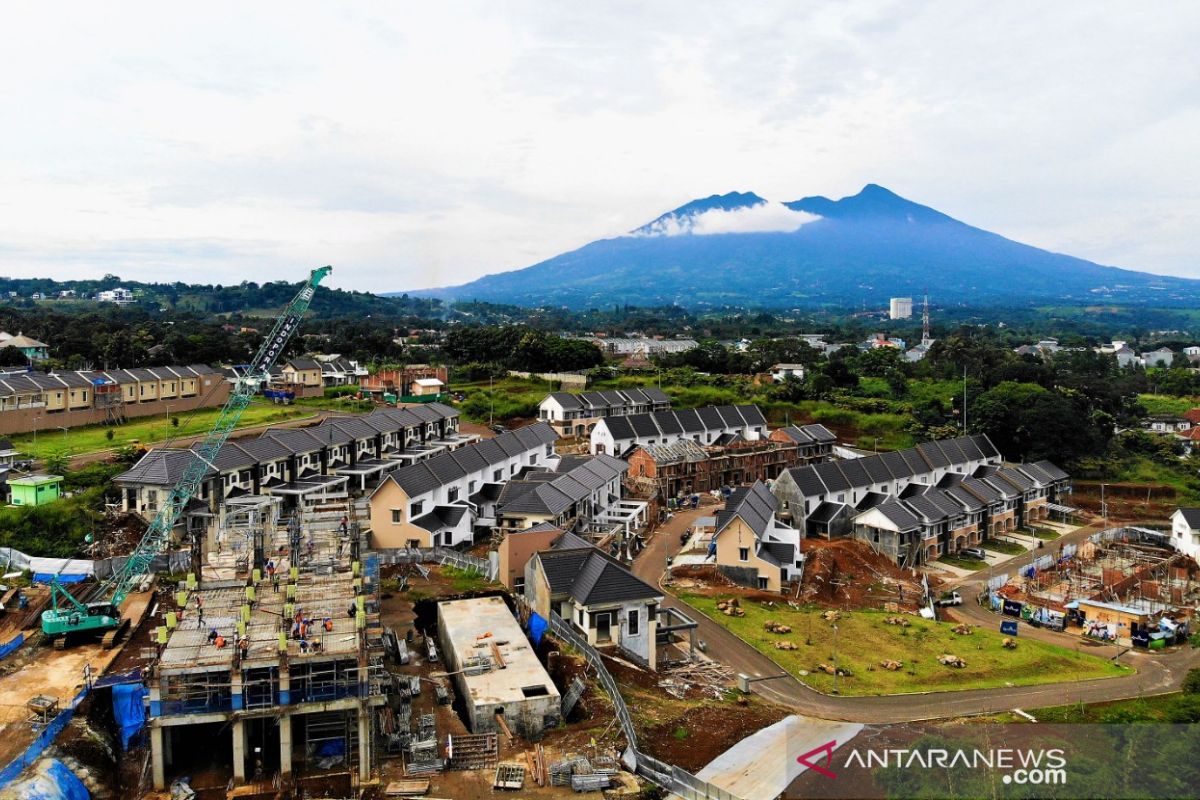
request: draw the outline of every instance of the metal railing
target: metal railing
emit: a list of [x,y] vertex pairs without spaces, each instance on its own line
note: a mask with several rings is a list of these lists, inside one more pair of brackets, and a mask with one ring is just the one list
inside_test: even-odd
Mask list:
[[568,623],[556,614],[551,613],[549,623],[551,632],[577,650],[595,671],[601,684],[612,700],[616,717],[629,744],[637,774],[687,800],[743,800],[735,795],[698,777],[679,767],[668,764],[643,753],[638,749],[637,734],[631,715],[615,680],[605,666],[599,652]]
[[430,548],[403,548],[373,551],[384,565],[411,563],[435,563],[452,566],[482,575],[493,581],[498,578],[498,570],[493,565],[491,561],[444,547],[434,547]]

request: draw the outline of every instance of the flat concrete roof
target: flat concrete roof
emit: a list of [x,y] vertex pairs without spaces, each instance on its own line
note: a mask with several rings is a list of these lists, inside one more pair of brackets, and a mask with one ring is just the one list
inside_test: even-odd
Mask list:
[[[320,530],[305,533],[301,546],[307,551],[307,540],[313,540],[313,556],[311,562],[303,553],[300,558],[301,571],[296,589],[296,609],[314,621],[308,642],[321,641],[321,653],[301,653],[299,639],[287,638],[288,660],[293,664],[334,659],[357,658],[361,634],[347,611],[356,598],[347,552],[338,559],[336,531]],[[197,592],[189,593],[189,602],[178,627],[171,633],[158,662],[163,675],[231,669],[237,640],[237,624],[246,595],[244,580],[203,581]],[[290,633],[292,620],[283,618],[287,582],[291,561],[288,554],[281,554],[288,541],[286,531],[272,531],[269,551],[278,566],[279,584],[275,592],[266,574],[256,585],[256,598],[246,630],[251,646],[242,667],[274,666],[280,662],[278,636],[281,631]],[[207,635],[215,627],[229,643],[220,649],[208,642]],[[203,600],[204,624],[199,626],[194,597],[197,593]],[[325,618],[331,619],[333,631],[325,631],[322,623]],[[323,569],[308,571],[311,564],[323,565]]]
[[[469,659],[480,656],[493,657],[489,642],[496,644],[506,665],[502,670],[494,663],[490,671],[474,675],[461,675],[474,705],[498,705],[523,701],[532,697],[559,697],[560,693],[538,659],[531,645],[503,598],[494,596],[442,602],[438,607],[439,623],[442,643],[449,642],[454,651],[455,662],[460,666]],[[529,696],[522,691],[526,688],[542,690],[546,693]]]

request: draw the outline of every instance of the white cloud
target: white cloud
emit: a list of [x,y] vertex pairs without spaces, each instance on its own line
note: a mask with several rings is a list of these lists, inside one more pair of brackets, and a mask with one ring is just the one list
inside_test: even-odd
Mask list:
[[[0,29],[0,275],[98,276],[224,282],[297,278],[314,265],[334,263],[333,285],[368,290],[397,290],[460,283],[497,270],[516,268],[639,226],[685,200],[746,186],[785,202],[810,193],[841,197],[872,181],[973,224],[1035,244],[1121,266],[1200,276],[1200,167],[1194,135],[1200,115],[1200,4],[1063,3],[851,0],[844,3],[761,2],[575,4],[458,2],[397,5],[214,1],[197,10],[160,2],[78,5],[65,15],[52,4],[13,4]],[[703,218],[703,231],[751,223],[736,214]],[[1153,226],[1113,225],[1113,208]]]
[[750,206],[733,209],[710,209],[697,213],[682,215],[670,215],[660,219],[642,229],[635,235],[653,236],[702,235],[735,233],[794,232],[805,224],[821,218],[806,212],[794,210],[777,201],[768,201]]

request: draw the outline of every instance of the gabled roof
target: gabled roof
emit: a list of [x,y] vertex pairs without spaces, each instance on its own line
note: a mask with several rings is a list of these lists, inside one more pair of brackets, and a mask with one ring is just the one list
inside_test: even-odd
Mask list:
[[1200,529],[1200,508],[1194,508],[1181,507],[1177,509],[1190,529]]
[[695,462],[704,461],[707,457],[707,453],[700,444],[689,438],[685,438],[666,444],[644,445],[640,447],[659,465],[672,464],[684,462]]
[[836,435],[820,423],[801,426],[787,426],[778,430],[791,440],[800,444],[821,443],[836,443]]
[[1069,474],[1048,460],[1043,460],[1032,463],[1036,467],[1040,470],[1053,482],[1069,480]]
[[192,451],[183,449],[157,449],[146,452],[130,469],[114,478],[115,483],[134,483],[165,486],[174,485],[180,481],[195,455]]
[[552,595],[569,595],[580,605],[587,606],[663,598],[662,591],[639,579],[621,564],[593,546],[540,551],[536,556],[540,561]]
[[547,423],[540,422],[533,425],[505,433],[492,439],[483,440],[451,452],[395,470],[386,478],[401,487],[410,498],[423,494],[440,486],[449,484],[472,473],[500,463],[553,442],[558,437]]
[[432,532],[456,527],[468,510],[464,505],[438,505],[430,512],[412,520],[412,524]]
[[902,501],[892,500],[877,506],[874,510],[880,513],[901,531],[911,530],[920,527],[920,521],[905,505]]
[[284,363],[284,367],[291,366],[295,371],[310,370],[321,370],[321,365],[316,361],[309,358],[293,358]]
[[[627,470],[626,462],[608,455],[598,455],[577,463],[567,472],[559,474],[547,471],[540,476],[532,476],[522,481],[510,481],[498,502],[498,514],[528,513],[556,515],[587,496]],[[508,486],[537,484],[523,491],[515,487],[510,496]]]
[[756,481],[752,486],[735,489],[726,502],[725,509],[718,514],[718,522],[714,537],[719,535],[735,518],[740,518],[760,539],[771,524],[777,507],[777,501],[761,481]]

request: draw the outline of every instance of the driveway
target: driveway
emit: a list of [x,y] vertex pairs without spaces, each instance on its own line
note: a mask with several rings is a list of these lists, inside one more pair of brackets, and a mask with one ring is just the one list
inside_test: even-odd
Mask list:
[[[1200,651],[1190,648],[1158,657],[1132,652],[1122,656],[1123,662],[1137,668],[1136,674],[1111,679],[1032,686],[875,697],[836,697],[815,691],[792,676],[786,675],[773,661],[717,623],[667,593],[663,605],[679,609],[698,623],[697,637],[706,644],[707,655],[731,667],[735,672],[768,679],[752,683],[753,690],[764,698],[811,717],[855,722],[893,723],[1008,711],[1017,708],[1031,708],[1122,699],[1177,690],[1189,668],[1200,666]],[[679,551],[679,535],[697,517],[712,513],[710,509],[681,512],[657,530],[633,565],[634,574],[650,583],[659,585],[667,555]],[[950,583],[962,593],[966,604],[954,610],[973,622],[998,627],[999,619],[973,604],[992,569]],[[1068,636],[1023,625],[1021,635],[1033,638]],[[1056,540],[1053,544],[1083,540],[1093,529],[1082,529]],[[1004,564],[1006,571],[1034,559],[1038,550]],[[1067,645],[1063,637],[1045,640]],[[1040,553],[1053,552],[1051,544]]]

